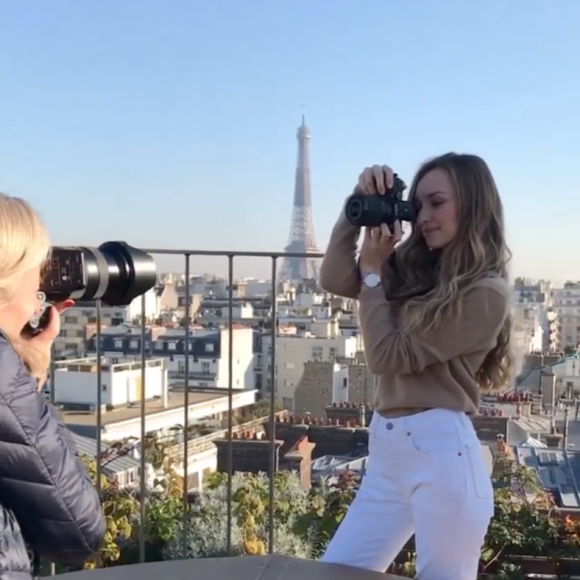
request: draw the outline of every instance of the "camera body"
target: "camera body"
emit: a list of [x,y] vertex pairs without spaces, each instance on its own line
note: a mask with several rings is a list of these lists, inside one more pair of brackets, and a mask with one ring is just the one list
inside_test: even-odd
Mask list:
[[413,222],[416,217],[415,207],[411,202],[403,200],[403,193],[406,188],[405,184],[395,173],[394,178],[394,186],[384,195],[368,195],[356,193],[349,197],[345,206],[345,216],[351,224],[360,227],[378,227],[382,224],[393,225],[395,221],[402,221]]
[[111,306],[127,306],[137,297],[145,293],[157,283],[156,264],[150,255],[123,242],[106,242],[97,248],[91,247],[52,247],[49,261],[45,267],[39,291],[44,294],[44,303],[40,312],[23,330],[23,334],[35,334],[43,329],[49,322],[50,305],[70,299],[77,301],[93,301],[100,300],[105,304]]

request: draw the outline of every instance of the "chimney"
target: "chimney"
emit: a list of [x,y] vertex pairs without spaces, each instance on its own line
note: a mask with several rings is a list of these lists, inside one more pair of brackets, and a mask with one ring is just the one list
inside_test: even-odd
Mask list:
[[[232,444],[232,473],[239,472],[247,472],[256,473],[263,472],[270,473],[270,458],[271,442],[267,439],[260,439],[258,434],[241,437],[234,433],[234,437],[231,441],[227,439],[220,439],[214,440],[217,450],[217,471],[229,473],[229,445]],[[280,457],[279,459],[280,449],[284,442],[276,440],[274,443],[275,447],[274,454],[274,463],[275,473],[279,470]]]
[[561,443],[563,438],[561,434],[557,433],[552,433],[545,436],[546,443],[547,447],[552,449],[556,449],[561,447]]
[[569,408],[566,406],[564,410],[564,421],[563,438],[562,442],[564,450],[565,449],[566,449],[568,445],[569,425]]
[[325,408],[327,418],[333,422],[338,421],[338,424],[345,425],[350,422],[355,425],[364,426],[361,420],[366,421],[366,412],[365,408],[354,403],[346,402],[334,403],[332,405]]
[[541,394],[532,395],[532,400],[530,404],[530,415],[542,415],[543,395]]
[[548,407],[553,407],[556,403],[556,384],[554,371],[550,370],[542,371],[540,375],[540,391],[542,395],[543,404]]
[[504,440],[507,440],[507,434],[510,418],[506,416],[480,415],[472,417],[473,426],[480,441],[485,442],[493,442],[497,440],[498,435],[502,436]]
[[365,405],[361,405],[359,409],[359,425],[362,427],[366,427],[366,409]]
[[164,409],[167,409],[169,405],[168,400],[169,396],[168,394],[169,390],[168,381],[168,375],[166,370],[167,364],[164,359],[161,367],[162,379],[161,377],[162,385],[162,404]]
[[301,485],[304,489],[310,489],[311,485],[311,475],[312,453],[315,445],[309,441],[308,437],[304,435],[296,442],[288,452],[286,452],[280,462],[280,468],[285,470],[294,471],[299,474]]
[[524,359],[523,370],[529,370],[533,368],[542,367],[544,366],[544,358],[543,354],[537,354],[525,354]]
[[530,417],[532,413],[531,411],[532,405],[533,404],[529,401],[524,401],[522,404],[522,412],[524,417]]

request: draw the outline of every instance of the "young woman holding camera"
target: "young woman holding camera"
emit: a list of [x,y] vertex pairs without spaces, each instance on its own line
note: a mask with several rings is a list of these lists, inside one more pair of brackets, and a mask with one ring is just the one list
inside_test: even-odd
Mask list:
[[[451,153],[426,162],[414,178],[409,195],[418,213],[408,238],[402,242],[401,223],[366,229],[358,261],[357,252],[358,228],[350,225],[343,212],[333,230],[320,272],[320,284],[329,292],[358,300],[362,336],[369,370],[376,376],[375,411],[369,429],[369,454],[366,471],[355,499],[328,547],[323,560],[384,572],[409,539],[415,533],[417,577],[423,580],[476,580],[480,551],[494,508],[492,484],[470,416],[478,413],[481,389],[502,388],[509,380],[511,360],[509,349],[511,290],[507,281],[508,250],[505,242],[502,203],[492,175],[486,163],[477,156]],[[364,170],[354,191],[370,195],[386,195],[393,184],[393,172],[388,166],[375,166]]]
[[[98,550],[105,528],[99,498],[69,437],[66,428],[57,417],[55,411],[38,391],[46,376],[49,363],[52,342],[59,332],[59,311],[67,305],[52,306],[48,326],[33,338],[22,332],[29,320],[38,312],[41,305],[39,294],[42,267],[49,254],[50,244],[46,230],[34,210],[24,200],[0,194],[0,580],[31,579],[38,557],[57,563],[82,564]],[[28,549],[35,555],[31,560]]]

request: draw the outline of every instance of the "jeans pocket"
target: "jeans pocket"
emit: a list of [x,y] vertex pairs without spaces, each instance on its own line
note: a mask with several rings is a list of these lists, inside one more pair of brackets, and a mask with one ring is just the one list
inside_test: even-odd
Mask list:
[[453,428],[446,428],[436,432],[428,433],[410,432],[409,437],[413,448],[420,453],[426,455],[443,455],[450,454],[461,455],[461,441],[457,430]]
[[485,462],[481,445],[467,445],[465,451],[468,459],[473,490],[475,496],[480,499],[485,500],[493,499],[493,486],[491,481],[490,470]]

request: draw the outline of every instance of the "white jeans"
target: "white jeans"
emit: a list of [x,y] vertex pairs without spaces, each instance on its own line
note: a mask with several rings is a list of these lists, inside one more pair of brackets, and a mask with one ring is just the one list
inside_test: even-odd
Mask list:
[[375,413],[369,427],[369,454],[366,471],[359,490],[343,521],[332,539],[322,560],[382,572],[386,570],[411,536],[415,532],[417,577],[422,580],[476,580],[481,548],[494,508],[491,480],[482,455],[481,446],[470,419],[463,413],[441,409],[435,409],[405,417],[387,419]]

